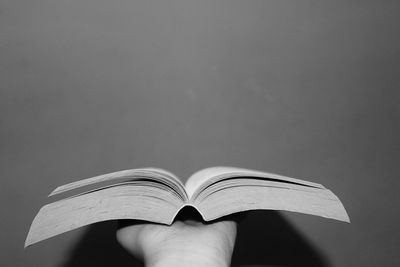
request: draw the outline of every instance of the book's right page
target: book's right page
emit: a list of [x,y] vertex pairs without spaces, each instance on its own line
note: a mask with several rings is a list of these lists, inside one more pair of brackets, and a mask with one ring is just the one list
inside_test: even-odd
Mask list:
[[349,218],[340,200],[329,190],[319,184],[276,174],[253,170],[230,167],[212,167],[200,171],[192,175],[188,180],[185,186],[192,205],[198,208],[206,221],[213,220],[223,216],[242,211],[262,209],[267,210],[275,210],[290,211],[319,216],[349,222]]
[[317,188],[324,188],[322,185],[315,183],[271,173],[243,168],[223,166],[219,166],[215,167],[210,167],[199,171],[190,176],[185,185],[186,191],[189,199],[194,199],[192,198],[206,187],[218,181],[235,177],[256,177],[272,179],[280,181],[285,182],[300,184]]

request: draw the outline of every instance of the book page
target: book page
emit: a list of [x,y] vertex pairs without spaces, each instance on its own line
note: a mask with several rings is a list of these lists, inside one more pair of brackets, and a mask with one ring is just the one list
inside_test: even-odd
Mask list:
[[54,190],[49,196],[52,196],[70,191],[72,191],[76,189],[80,189],[80,193],[94,189],[97,189],[102,187],[106,187],[113,184],[121,183],[138,180],[153,180],[168,185],[185,199],[187,199],[186,192],[183,184],[176,176],[169,172],[165,170],[157,168],[141,168],[139,169],[133,169],[120,171],[101,175],[90,178],[85,179],[70,183],[59,187]]
[[167,224],[171,224],[177,212],[184,204],[180,198],[166,187],[162,188],[162,184],[156,182],[154,186],[149,185],[150,181],[144,184],[141,182],[132,182],[121,185],[110,187],[58,201],[48,204],[41,208],[33,221],[26,240],[25,245],[26,246],[83,226],[101,221],[123,219],[135,219]]
[[287,183],[291,183],[318,188],[324,188],[322,185],[315,183],[293,178],[271,173],[241,168],[233,167],[219,166],[221,167],[212,167],[201,170],[197,172],[190,176],[185,185],[187,194],[190,199],[194,199],[192,198],[207,186],[218,181],[230,178],[239,177],[251,177],[264,178],[283,182]]
[[216,191],[210,190],[210,194],[208,194],[202,198],[197,200],[196,206],[202,211],[203,217],[207,221],[212,220],[234,213],[252,210],[275,210],[295,212],[306,214],[319,216],[346,222],[350,222],[349,217],[344,207],[340,201],[330,190],[323,188],[308,187],[304,190],[296,190],[295,187],[291,188],[273,187],[268,185],[264,186],[261,182],[257,184],[237,186],[227,186]]

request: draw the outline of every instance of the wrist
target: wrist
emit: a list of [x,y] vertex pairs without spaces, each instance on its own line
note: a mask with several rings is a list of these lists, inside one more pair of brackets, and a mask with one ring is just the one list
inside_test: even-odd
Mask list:
[[227,220],[208,223],[188,220],[182,221],[177,220],[170,226],[154,224],[137,224],[119,229],[117,236],[120,243],[135,256],[144,261],[146,267],[176,267],[180,266],[191,267],[229,267],[234,246],[236,234],[236,222]]
[[191,236],[187,233],[180,236],[173,235],[163,240],[154,246],[147,246],[144,251],[143,257],[146,267],[175,267],[179,266],[192,267],[229,267],[231,260],[233,250],[236,236],[236,223],[230,222],[225,222],[224,225],[216,223],[213,227],[222,227],[219,231],[207,233],[203,233],[202,235]]
[[229,267],[231,259],[231,253],[220,253],[222,254],[209,253],[206,251],[197,251],[199,252],[191,251],[176,251],[173,253],[165,254],[161,255],[146,257],[146,255],[144,259],[146,267],[173,267],[177,266],[194,267]]

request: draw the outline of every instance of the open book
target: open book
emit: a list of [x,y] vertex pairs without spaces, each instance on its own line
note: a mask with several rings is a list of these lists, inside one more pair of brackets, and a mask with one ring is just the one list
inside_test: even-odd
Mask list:
[[55,189],[49,196],[60,195],[61,199],[42,207],[36,216],[32,224],[25,243],[28,246],[40,241],[77,228],[100,221],[123,219],[136,219],[165,224],[171,224],[178,213],[184,206],[193,206],[206,222],[237,212],[260,209],[271,210],[282,210],[314,215],[349,222],[349,218],[340,200],[329,190],[319,184],[265,172],[231,167],[212,167],[195,172],[187,181],[185,185],[173,174],[165,170],[154,168],[147,168],[127,170],[111,173],[90,178],[64,185]]

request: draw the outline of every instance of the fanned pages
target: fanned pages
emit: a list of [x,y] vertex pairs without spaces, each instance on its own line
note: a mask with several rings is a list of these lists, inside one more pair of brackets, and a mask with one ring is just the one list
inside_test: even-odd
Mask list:
[[314,215],[346,222],[350,221],[348,216],[340,200],[329,190],[319,184],[275,174],[253,170],[231,167],[211,167],[197,172],[188,179],[185,186],[173,173],[157,168],[144,168],[121,171],[102,175],[82,180],[59,187],[50,194],[64,196],[61,200],[43,206],[34,218],[25,243],[25,247],[40,241],[83,226],[102,221],[124,219],[136,219],[165,224],[171,224],[179,211],[184,207],[189,205],[197,209],[205,221],[210,221],[234,213],[251,210],[282,210]]

